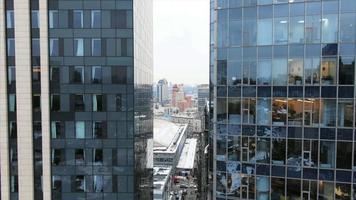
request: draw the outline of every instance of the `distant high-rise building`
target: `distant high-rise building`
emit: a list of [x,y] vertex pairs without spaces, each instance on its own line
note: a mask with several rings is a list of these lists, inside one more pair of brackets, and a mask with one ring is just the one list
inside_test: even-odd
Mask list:
[[152,175],[152,156],[148,156],[152,150],[151,142],[153,134],[152,97],[152,75],[153,71],[152,52],[152,0],[47,0],[5,0],[0,3],[0,135],[1,200],[63,200],[86,199],[107,200],[152,199],[153,180]]
[[213,107],[212,125],[213,129],[211,137],[213,146],[212,169],[213,180],[212,189],[213,199],[302,199],[306,200],[317,199],[355,199],[356,180],[355,119],[355,52],[356,30],[356,0],[319,0],[315,1],[303,0],[251,0],[225,1],[211,0],[211,63],[210,67],[212,94],[211,99]]
[[166,79],[162,79],[158,81],[157,86],[156,95],[157,93],[157,102],[161,104],[162,105],[168,103],[169,99],[168,88],[168,83]]
[[192,106],[192,97],[190,96],[186,96],[184,90],[184,85],[182,84],[174,84],[172,88],[172,93],[171,106],[179,108],[180,113],[181,112],[183,112],[188,108]]
[[202,113],[203,115],[203,112],[207,103],[208,100],[209,102],[209,85],[207,84],[201,84],[200,86],[199,84],[197,88],[198,94],[197,93],[198,99],[198,111]]

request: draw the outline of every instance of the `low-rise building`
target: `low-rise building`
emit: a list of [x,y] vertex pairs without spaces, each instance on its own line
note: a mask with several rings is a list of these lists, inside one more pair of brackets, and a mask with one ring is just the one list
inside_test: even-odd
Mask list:
[[153,168],[154,172],[154,181],[153,186],[154,184],[154,190],[153,192],[154,196],[154,200],[165,200],[169,198],[171,185],[170,183],[171,181],[171,175],[172,167],[168,166],[158,166],[160,167],[155,167]]

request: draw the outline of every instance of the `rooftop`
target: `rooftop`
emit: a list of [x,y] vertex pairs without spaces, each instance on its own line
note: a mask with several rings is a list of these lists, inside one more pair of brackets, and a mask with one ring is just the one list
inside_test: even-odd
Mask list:
[[177,124],[165,120],[159,119],[155,119],[154,122],[154,150],[155,152],[159,151],[163,151],[174,152],[178,144],[181,137],[186,129],[187,125]]
[[197,139],[186,139],[186,141],[183,149],[178,163],[177,168],[182,169],[193,169],[194,167],[195,154],[196,154]]

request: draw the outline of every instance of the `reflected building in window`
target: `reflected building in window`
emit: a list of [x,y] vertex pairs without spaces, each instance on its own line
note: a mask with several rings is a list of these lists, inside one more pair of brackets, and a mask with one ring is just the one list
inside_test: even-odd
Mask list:
[[112,0],[108,1],[98,0],[50,0],[46,1],[34,0],[5,0],[0,3],[0,155],[0,200],[59,200],[80,199],[113,200],[153,199],[153,150],[152,83],[153,73],[152,43],[153,7],[152,0]]
[[356,125],[355,96],[356,0],[254,0],[228,1],[211,0],[211,37],[210,60],[211,132],[210,136],[212,141],[210,170],[212,174],[211,196],[215,199],[341,199],[355,199],[356,181],[356,166],[355,129]]

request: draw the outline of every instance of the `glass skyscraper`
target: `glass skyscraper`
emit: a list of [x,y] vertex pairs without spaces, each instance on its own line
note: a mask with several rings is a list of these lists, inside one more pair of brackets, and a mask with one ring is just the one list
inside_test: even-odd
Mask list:
[[210,70],[212,110],[211,137],[213,144],[211,172],[213,176],[212,191],[213,199],[256,199],[260,200],[299,199],[355,199],[356,181],[355,110],[355,79],[356,1],[352,0],[211,0],[211,61]]
[[152,9],[152,0],[5,0],[0,2],[0,150],[1,200],[75,200],[79,199],[112,200],[152,199],[152,139],[153,133],[152,102]]

